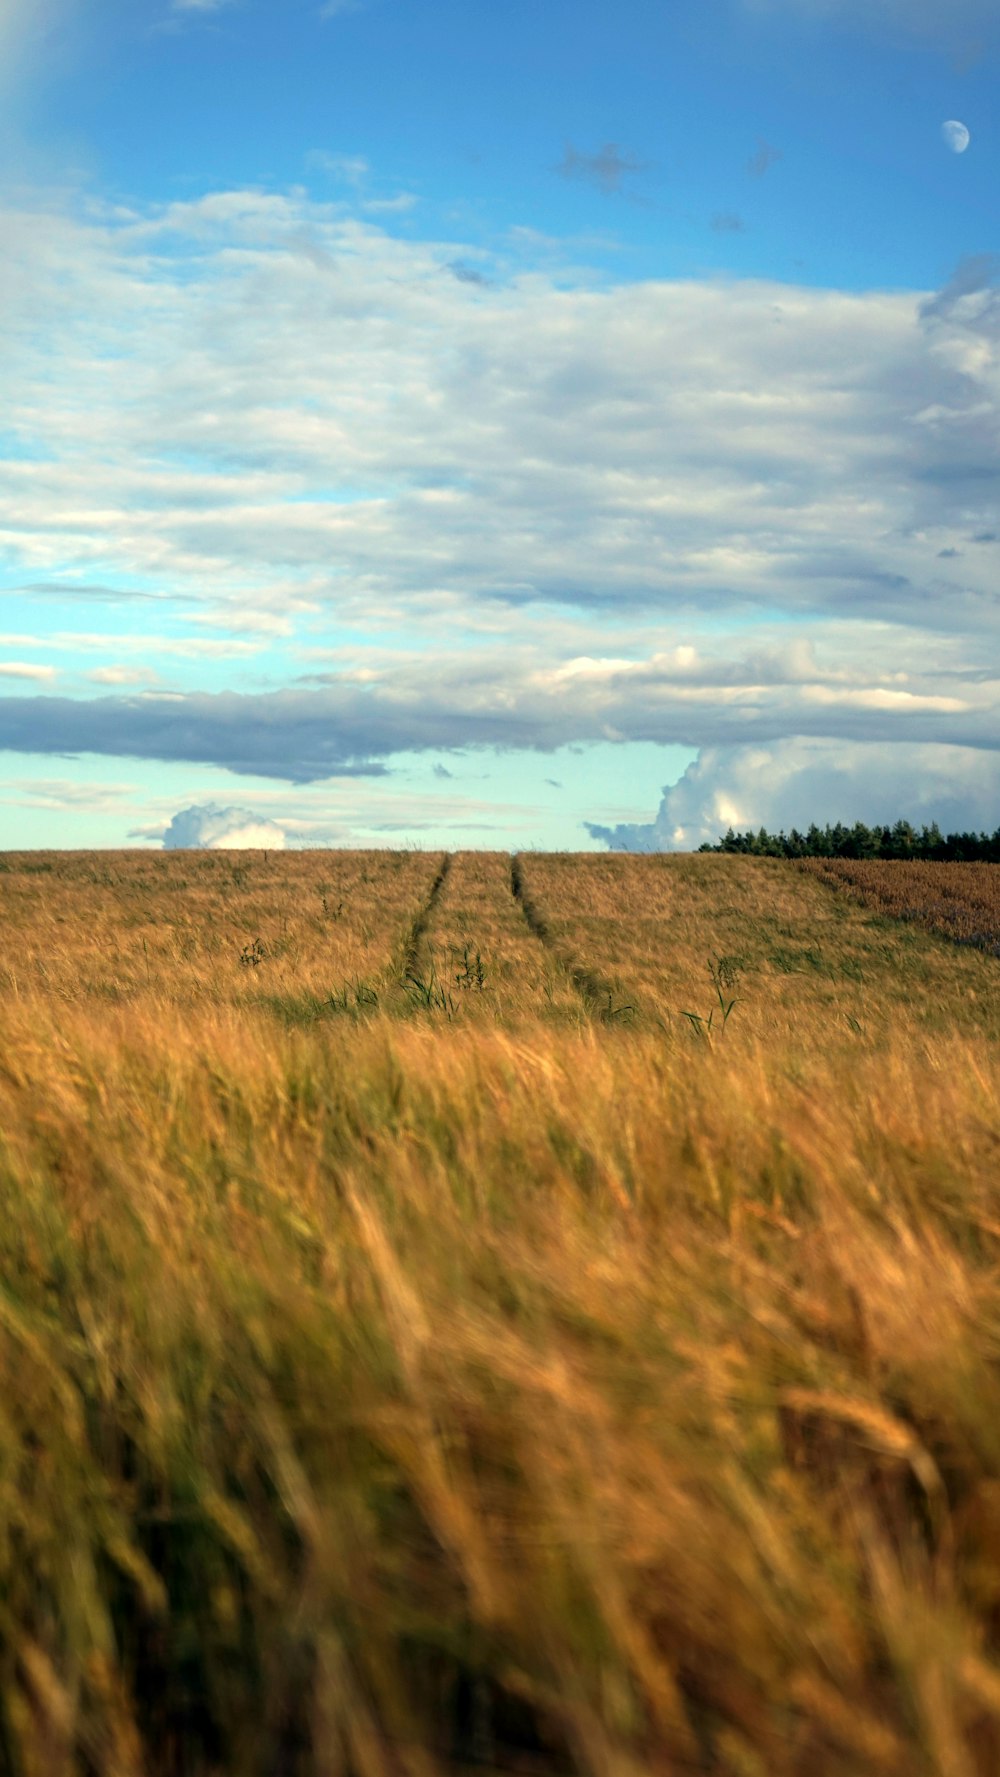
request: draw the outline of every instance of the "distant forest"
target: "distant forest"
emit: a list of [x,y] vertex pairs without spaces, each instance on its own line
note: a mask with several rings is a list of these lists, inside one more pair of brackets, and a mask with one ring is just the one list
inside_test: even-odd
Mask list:
[[811,824],[805,834],[794,828],[789,832],[769,833],[763,826],[756,832],[735,833],[731,827],[717,845],[701,844],[700,852],[733,853],[788,858],[821,857],[857,859],[892,859],[970,862],[1000,862],[1000,826],[993,834],[962,832],[943,835],[936,823],[916,829],[904,819],[891,826],[868,827],[864,823],[824,825]]

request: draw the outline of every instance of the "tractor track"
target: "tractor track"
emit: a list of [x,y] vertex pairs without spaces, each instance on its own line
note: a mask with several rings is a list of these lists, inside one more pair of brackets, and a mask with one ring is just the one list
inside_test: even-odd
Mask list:
[[636,1007],[614,1008],[615,986],[597,971],[588,968],[566,956],[555,939],[544,917],[526,889],[520,854],[513,854],[511,861],[511,891],[532,934],[546,949],[572,984],[590,1016],[607,1023],[622,1019],[623,1012],[628,1014],[627,1022],[635,1015]]
[[445,853],[439,869],[434,879],[424,904],[413,923],[403,959],[402,978],[404,983],[410,975],[419,976],[424,958],[424,941],[452,864],[452,853]]

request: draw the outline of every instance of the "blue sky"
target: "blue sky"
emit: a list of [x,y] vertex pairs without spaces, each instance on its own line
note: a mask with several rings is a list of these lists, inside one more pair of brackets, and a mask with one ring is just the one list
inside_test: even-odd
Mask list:
[[[997,454],[1000,332],[997,107],[1000,37],[991,1],[886,0],[510,0],[504,7],[451,0],[188,0],[1,0],[0,188],[6,276],[0,285],[0,845],[157,845],[179,832],[211,844],[265,832],[273,843],[687,848],[733,824],[909,817],[993,828],[1000,822]],[[946,119],[965,123],[969,146],[956,154],[941,132]]]

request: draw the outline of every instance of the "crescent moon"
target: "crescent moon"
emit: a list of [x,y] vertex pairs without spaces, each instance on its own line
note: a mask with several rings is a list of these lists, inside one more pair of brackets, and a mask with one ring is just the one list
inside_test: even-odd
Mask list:
[[952,119],[943,123],[941,131],[946,146],[955,154],[963,154],[968,147],[970,142],[970,133],[965,124],[958,120]]

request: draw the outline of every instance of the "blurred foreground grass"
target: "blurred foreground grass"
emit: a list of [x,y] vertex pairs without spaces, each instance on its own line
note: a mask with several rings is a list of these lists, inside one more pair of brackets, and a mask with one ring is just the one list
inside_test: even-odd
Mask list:
[[[380,998],[310,1022],[275,1015],[253,967],[219,947],[202,1000],[136,968],[129,999],[56,990],[27,968],[30,920],[23,918],[18,982],[3,995],[0,1093],[0,1768],[23,1777],[389,1776],[470,1770],[584,1774],[723,1773],[728,1777],[989,1777],[1000,1768],[1000,1069],[992,1042],[1000,964],[876,920],[810,878],[681,859],[673,883],[678,939],[702,960],[742,905],[743,994],[721,1042],[677,1018],[609,1024],[547,940],[530,1003],[453,984],[452,1007],[416,1004],[392,977],[469,942],[435,860],[412,860],[412,894],[382,904]],[[860,986],[836,964],[839,931],[848,957],[867,942],[870,993],[913,970],[938,993],[934,1023],[904,999],[856,1030],[828,997]],[[835,904],[820,947],[830,968],[774,969],[772,917],[793,930],[800,879],[807,923]],[[609,889],[604,954],[623,958],[630,906],[619,875]],[[531,939],[509,921],[507,879],[490,864],[497,948]],[[100,957],[79,926],[62,935],[99,987]],[[540,860],[526,859],[537,902],[558,915]],[[575,1024],[559,1008],[572,987],[580,1004]],[[309,962],[319,1005],[323,952]]]

